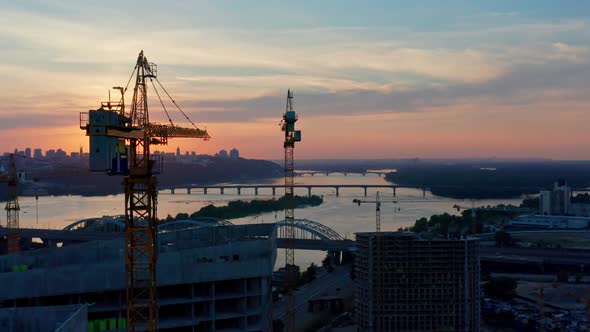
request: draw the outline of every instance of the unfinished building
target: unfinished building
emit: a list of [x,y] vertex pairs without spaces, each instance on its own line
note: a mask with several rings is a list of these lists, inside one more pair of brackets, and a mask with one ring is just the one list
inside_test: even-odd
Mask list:
[[[276,257],[276,233],[274,224],[254,224],[250,225],[207,227],[158,234],[158,259],[157,274],[159,313],[159,331],[268,331],[271,324],[271,276]],[[0,257],[0,305],[4,307],[22,307],[79,304],[87,304],[89,326],[97,321],[117,322],[117,328],[124,327],[126,315],[125,296],[125,282],[124,239],[88,242],[76,245],[11,254]],[[27,266],[14,272],[13,266]]]
[[[378,325],[383,331],[461,331],[478,332],[480,323],[480,278],[479,245],[478,240],[473,238],[441,239],[426,239],[409,232],[356,233],[357,251],[355,263],[355,318],[360,331],[374,331]],[[379,260],[383,262],[381,269],[375,267]],[[380,283],[378,279],[378,275],[383,275]],[[382,303],[377,309],[375,303]],[[381,235],[380,243],[376,240]],[[380,254],[376,249],[381,248]]]

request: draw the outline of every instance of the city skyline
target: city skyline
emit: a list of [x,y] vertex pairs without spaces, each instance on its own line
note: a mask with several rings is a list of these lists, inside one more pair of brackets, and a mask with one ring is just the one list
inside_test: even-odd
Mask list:
[[[431,0],[415,5],[400,2],[374,1],[369,3],[301,1],[296,4],[251,5],[227,1],[159,4],[149,1],[141,6],[105,1],[95,5],[63,0],[55,2],[33,1],[2,4],[0,38],[6,49],[0,56],[2,75],[0,82],[0,150],[11,151],[14,145],[48,148],[56,145],[75,152],[81,144],[88,151],[87,139],[78,127],[78,114],[97,107],[108,98],[108,88],[126,83],[138,52],[143,48],[149,60],[159,64],[160,80],[192,119],[207,129],[214,139],[207,142],[186,141],[187,149],[212,154],[239,141],[243,153],[251,158],[280,159],[282,152],[281,133],[277,125],[285,108],[286,90],[291,87],[304,136],[296,156],[303,159],[398,158],[546,157],[556,159],[590,159],[584,152],[590,149],[584,124],[590,120],[588,89],[590,65],[590,5],[573,1],[522,1],[517,4],[505,1],[453,1],[443,6]],[[156,100],[152,100],[153,121],[167,122]],[[160,149],[174,153],[176,144]],[[182,117],[175,113],[173,119],[183,125]],[[113,18],[106,26],[103,17]]]
[[[0,154],[6,155],[11,153],[18,154],[31,158],[48,157],[48,154],[53,155],[56,153],[60,154],[64,156],[73,157],[83,155],[88,155],[88,151],[85,151],[81,145],[77,151],[68,151],[58,147],[45,150],[38,148],[27,147],[21,150],[18,147],[13,150],[0,152]],[[154,154],[165,154],[179,156],[185,156],[208,155],[206,154],[199,154],[195,151],[185,150],[181,150],[179,145],[174,152],[155,150]],[[237,159],[240,155],[239,149],[233,147],[231,150],[221,149],[214,155],[226,154],[228,158],[233,155]]]

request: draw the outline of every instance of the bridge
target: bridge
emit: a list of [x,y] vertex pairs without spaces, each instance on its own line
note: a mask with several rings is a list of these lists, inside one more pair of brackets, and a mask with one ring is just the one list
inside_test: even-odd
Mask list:
[[391,172],[383,171],[375,171],[371,170],[363,171],[325,171],[303,170],[295,170],[295,174],[300,176],[309,175],[313,176],[318,175],[323,175],[328,176],[332,174],[341,174],[345,176],[349,174],[359,174],[363,176],[365,176],[368,174],[374,174],[380,177],[384,176]]
[[[186,190],[186,194],[191,194],[193,190],[202,190],[203,194],[207,195],[211,190],[215,190],[224,195],[227,189],[231,190],[241,196],[243,190],[248,189],[253,190],[255,195],[259,194],[260,189],[270,189],[274,197],[276,194],[276,190],[280,189],[284,190],[285,185],[267,184],[255,184],[253,185],[197,185],[177,186],[169,189],[171,194],[175,194],[177,190]],[[341,189],[364,189],[364,196],[367,196],[367,189],[383,189],[392,190],[393,196],[397,196],[397,189],[400,188],[417,189],[422,190],[423,196],[425,198],[428,187],[419,186],[387,184],[320,184],[316,185],[296,184],[292,187],[307,189],[308,193],[308,197],[312,195],[312,189],[317,188],[328,188],[335,189],[336,193],[339,197]]]
[[[378,189],[391,190],[394,197],[397,196],[397,189],[416,189],[422,191],[422,196],[425,197],[427,192],[433,188],[456,188],[460,186],[442,185],[433,186],[427,185],[409,185],[387,184],[318,184],[314,185],[306,184],[296,184],[292,187],[296,189],[307,189],[308,196],[312,196],[312,189],[319,189],[324,188],[334,189],[338,197],[342,189],[360,189],[364,190],[364,195],[366,198],[368,189]],[[169,189],[171,194],[175,194],[179,190],[184,190],[187,194],[191,194],[195,190],[201,190],[205,196],[212,190],[218,191],[221,195],[225,194],[226,190],[230,190],[240,196],[243,190],[253,190],[254,194],[258,196],[261,189],[269,189],[274,197],[278,188],[284,191],[285,185],[281,184],[254,184],[232,185],[199,185],[193,184],[191,185],[176,186]],[[572,188],[572,192],[590,192],[590,188]],[[524,188],[522,189],[541,190],[545,188]]]
[[[20,237],[28,239],[39,238],[48,246],[55,246],[59,243],[68,244],[96,240],[106,240],[116,238],[124,238],[124,216],[110,216],[112,217],[91,218],[78,221],[66,226],[63,230],[21,228],[16,230]],[[590,263],[590,249],[558,249],[481,247],[480,254],[482,262],[490,262],[494,264],[511,264],[540,266],[545,265],[576,267]],[[295,219],[294,224],[296,231],[295,249],[327,251],[337,259],[340,253],[355,251],[356,247],[354,240],[344,239],[332,229],[318,222],[306,219]],[[223,226],[232,225],[230,221],[213,218],[200,218],[195,220],[179,220],[160,223],[158,227],[158,232],[167,232],[200,227]],[[284,235],[285,221],[278,221],[277,226],[277,248],[285,248],[286,242]],[[518,233],[547,233],[568,232],[572,231],[555,230],[538,231],[532,231],[514,232]],[[0,227],[0,237],[5,236],[14,230]],[[484,237],[490,234],[477,234]]]
[[[107,240],[115,238],[123,238],[125,234],[125,227],[124,216],[120,215],[85,219],[77,221],[61,229],[47,229],[21,228],[14,230],[21,238],[30,239],[37,238],[42,240],[46,246],[55,246],[59,243],[68,244],[96,240]],[[345,240],[334,230],[320,223],[306,219],[294,219],[297,239],[295,245],[297,249],[332,251],[349,251],[354,249],[354,242],[350,240]],[[192,220],[180,220],[158,223],[158,232],[168,232],[201,227],[222,226],[233,225],[230,221],[216,218],[203,217]],[[277,229],[277,244],[280,249],[285,247],[284,239],[286,222],[284,220],[276,223]],[[11,229],[5,228],[0,228],[0,237],[5,236],[10,233]]]

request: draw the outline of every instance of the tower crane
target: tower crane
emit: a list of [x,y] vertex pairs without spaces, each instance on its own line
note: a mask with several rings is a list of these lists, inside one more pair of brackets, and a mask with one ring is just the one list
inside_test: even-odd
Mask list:
[[[157,181],[155,175],[161,173],[161,159],[157,160],[150,153],[151,145],[166,145],[169,138],[196,138],[208,140],[210,137],[206,130],[199,129],[175,102],[157,78],[157,66],[153,63],[149,63],[142,50],[126,87],[113,87],[121,92],[121,100],[117,103],[103,103],[99,109],[80,113],[80,126],[90,138],[90,170],[107,172],[113,175],[125,175],[124,183],[125,193],[125,228],[127,331],[157,331],[156,261],[157,257],[156,225],[157,221]],[[148,109],[148,85],[150,81],[171,125],[158,124],[150,121]],[[184,128],[174,125],[156,87],[154,80],[174,105],[194,127]],[[124,95],[135,74],[135,83],[130,110],[125,108]]]
[[402,200],[382,201],[378,192],[377,191],[375,200],[368,200],[354,199],[353,202],[359,206],[366,203],[375,204],[376,209],[375,220],[375,252],[373,260],[375,274],[374,275],[374,284],[372,298],[373,309],[368,310],[375,313],[369,323],[369,330],[379,332],[383,331],[383,318],[384,314],[383,305],[383,268],[384,264],[383,255],[383,242],[381,230],[381,204],[386,203],[398,204],[404,202],[431,202],[435,200]]
[[7,183],[8,189],[7,201],[5,207],[7,219],[7,223],[6,227],[10,230],[7,236],[7,252],[11,253],[19,251],[19,237],[18,233],[19,223],[19,214],[20,208],[18,200],[18,189],[19,179],[16,164],[16,154],[12,153],[8,155],[8,168],[6,174],[0,174],[0,182],[4,182]]
[[295,296],[294,292],[296,284],[294,253],[295,230],[294,213],[295,206],[294,193],[294,152],[295,142],[301,141],[301,130],[295,130],[295,124],[298,119],[297,113],[293,109],[293,93],[288,89],[286,109],[280,125],[285,134],[284,140],[285,160],[285,196],[286,200],[285,217],[285,236],[286,240],[285,259],[285,282],[284,286],[285,290],[286,325],[286,331],[291,332],[295,332]]

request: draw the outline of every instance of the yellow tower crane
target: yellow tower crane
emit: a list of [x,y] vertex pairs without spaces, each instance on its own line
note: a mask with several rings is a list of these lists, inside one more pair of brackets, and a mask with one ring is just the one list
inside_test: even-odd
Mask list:
[[8,155],[8,168],[6,174],[0,174],[0,182],[4,182],[7,183],[7,201],[5,207],[7,219],[7,229],[9,230],[7,234],[7,252],[11,253],[19,251],[19,237],[18,233],[19,225],[19,214],[20,208],[18,200],[18,191],[19,179],[16,164],[16,155],[12,153]]
[[285,161],[285,197],[286,201],[285,216],[285,237],[286,241],[285,256],[285,282],[284,286],[285,290],[286,325],[286,331],[291,332],[295,332],[295,296],[294,292],[296,285],[296,273],[294,256],[295,226],[295,222],[294,211],[295,207],[294,190],[294,153],[295,142],[301,141],[301,130],[295,130],[295,124],[298,119],[297,113],[293,109],[293,93],[288,89],[286,109],[281,122],[281,128],[285,135],[284,139]]
[[[198,138],[208,140],[210,137],[206,130],[199,129],[188,117],[171,97],[157,78],[157,65],[150,63],[141,51],[126,88],[114,87],[122,93],[119,103],[102,103],[101,108],[80,114],[80,126],[90,138],[90,170],[95,171],[104,171],[114,175],[125,175],[124,183],[125,191],[126,253],[126,283],[127,331],[157,331],[156,261],[157,257],[156,237],[157,205],[156,175],[161,171],[161,161],[154,158],[150,152],[151,145],[166,145],[169,138]],[[148,108],[148,83],[152,84],[154,90],[168,118],[170,125],[166,125],[150,122]],[[184,128],[174,125],[155,85],[154,80],[174,105],[194,127]],[[125,109],[124,93],[135,74],[135,83],[130,111]]]

